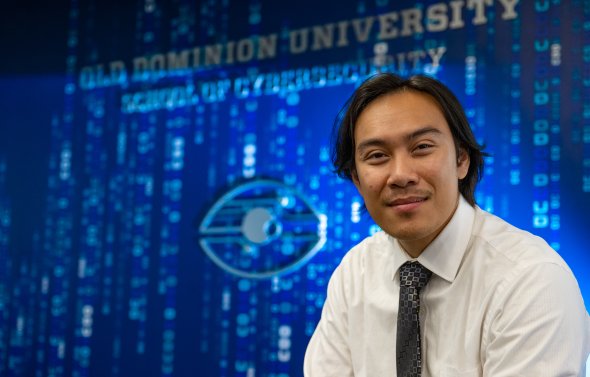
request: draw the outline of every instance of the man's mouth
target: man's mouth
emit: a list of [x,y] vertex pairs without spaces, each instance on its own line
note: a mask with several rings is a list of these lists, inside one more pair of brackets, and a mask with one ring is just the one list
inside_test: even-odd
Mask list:
[[389,202],[388,203],[389,206],[397,206],[419,203],[424,201],[428,198],[424,197],[420,196],[421,197],[417,197],[411,196],[413,197],[409,197],[399,198]]

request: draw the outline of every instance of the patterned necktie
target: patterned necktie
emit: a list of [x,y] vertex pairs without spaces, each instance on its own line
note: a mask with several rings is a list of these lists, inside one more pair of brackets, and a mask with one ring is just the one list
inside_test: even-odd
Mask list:
[[421,347],[419,314],[420,306],[419,294],[421,289],[426,285],[433,273],[417,262],[407,262],[400,267],[400,285],[399,308],[397,322],[397,341],[396,345],[397,361],[397,377],[420,377],[422,368],[421,361]]

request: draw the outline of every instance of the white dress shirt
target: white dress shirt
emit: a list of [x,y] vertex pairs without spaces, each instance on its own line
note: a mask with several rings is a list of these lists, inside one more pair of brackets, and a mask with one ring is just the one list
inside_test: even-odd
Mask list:
[[[461,197],[458,208],[447,226],[416,260],[433,272],[432,278],[420,294],[421,303],[420,314],[422,342],[422,376],[453,377],[488,376],[492,377],[543,376],[584,376],[586,360],[590,351],[590,321],[576,279],[564,261],[543,239],[516,228],[495,216],[469,204]],[[349,251],[331,277],[321,319],[310,341],[305,356],[304,371],[305,377],[377,377],[396,376],[396,329],[399,294],[399,266],[411,259],[393,237],[381,232],[364,240]]]

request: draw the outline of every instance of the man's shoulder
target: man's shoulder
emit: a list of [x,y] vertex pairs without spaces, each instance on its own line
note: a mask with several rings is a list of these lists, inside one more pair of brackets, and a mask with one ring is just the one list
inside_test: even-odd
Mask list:
[[511,224],[497,216],[481,209],[477,207],[473,231],[473,242],[480,248],[488,249],[492,253],[498,258],[503,258],[512,263],[524,264],[555,263],[564,266],[566,266],[564,261],[554,249],[542,238],[528,231],[519,228]]
[[363,266],[368,263],[378,263],[381,261],[392,257],[392,248],[395,247],[396,240],[383,231],[379,231],[366,237],[348,250],[343,257],[340,265],[353,266]]
[[366,237],[355,245],[351,247],[347,254],[354,255],[365,252],[370,253],[379,253],[384,250],[390,247],[396,240],[383,231],[381,230]]

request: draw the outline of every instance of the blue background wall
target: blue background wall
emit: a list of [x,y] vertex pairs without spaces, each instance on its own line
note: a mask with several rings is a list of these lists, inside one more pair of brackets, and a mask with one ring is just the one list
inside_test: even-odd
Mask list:
[[[566,260],[577,277],[586,302],[590,302],[589,262],[590,142],[590,1],[532,1],[517,5],[512,13],[499,1],[470,8],[461,2],[349,1],[337,8],[307,0],[280,4],[273,1],[148,1],[128,2],[76,0],[60,3],[15,5],[2,14],[0,82],[0,375],[191,376],[299,376],[306,344],[318,320],[329,276],[349,247],[378,229],[360,209],[362,202],[354,187],[331,173],[328,144],[333,122],[342,104],[365,77],[382,69],[402,74],[427,73],[450,85],[464,105],[476,135],[491,154],[476,197],[480,206],[546,239]],[[255,240],[243,224],[248,224],[264,238]],[[263,219],[245,220],[257,208]]]

